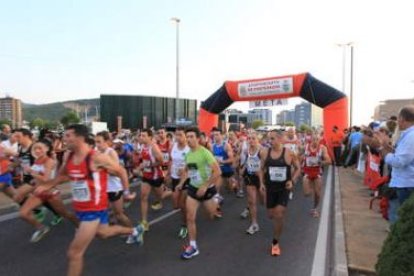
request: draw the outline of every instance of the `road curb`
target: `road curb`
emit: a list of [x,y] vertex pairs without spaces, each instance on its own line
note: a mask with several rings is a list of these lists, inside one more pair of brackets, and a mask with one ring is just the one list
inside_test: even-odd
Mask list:
[[334,205],[335,209],[334,226],[334,263],[333,274],[339,276],[349,276],[348,268],[348,264],[346,252],[345,233],[343,221],[342,203],[341,198],[338,167],[334,167]]

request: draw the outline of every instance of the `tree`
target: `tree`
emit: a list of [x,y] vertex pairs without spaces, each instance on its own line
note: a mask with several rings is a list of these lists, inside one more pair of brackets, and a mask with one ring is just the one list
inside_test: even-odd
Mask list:
[[12,126],[12,122],[8,119],[1,119],[0,122],[0,128],[4,127],[2,126],[6,124],[8,124],[6,125]]
[[252,123],[252,128],[255,129],[259,128],[259,127],[264,125],[264,124],[263,120],[254,120]]
[[61,118],[60,122],[65,126],[67,126],[71,124],[75,124],[80,122],[80,119],[76,113],[72,111],[71,111],[66,114],[66,115]]
[[52,130],[57,130],[60,124],[60,122],[56,121],[46,121],[44,125],[45,128]]
[[303,132],[308,131],[306,130],[311,130],[311,127],[306,124],[302,124],[299,128],[300,131]]
[[291,126],[291,127],[295,126],[294,122],[286,122],[285,121],[284,126]]
[[40,118],[37,118],[33,120],[29,123],[31,129],[36,128],[40,129],[43,128],[45,126],[45,122],[44,120]]
[[414,215],[413,217],[414,209],[414,194],[412,194],[410,198],[404,202],[398,213],[398,221],[392,226],[391,231],[384,243],[376,265],[376,271],[379,276],[398,275],[414,275]]

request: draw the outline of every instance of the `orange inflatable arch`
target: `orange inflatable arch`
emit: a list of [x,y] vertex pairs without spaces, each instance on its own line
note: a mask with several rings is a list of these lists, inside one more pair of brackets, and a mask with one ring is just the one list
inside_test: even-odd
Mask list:
[[300,97],[324,109],[323,114],[324,132],[326,140],[329,141],[332,134],[332,130],[335,125],[341,130],[348,127],[348,102],[345,94],[315,78],[310,73],[302,73],[302,74],[274,77],[236,81],[227,81],[213,94],[209,98],[202,102],[199,114],[199,126],[202,131],[209,133],[213,127],[217,127],[218,123],[218,114],[222,112],[234,102],[239,101],[253,101],[285,98]]

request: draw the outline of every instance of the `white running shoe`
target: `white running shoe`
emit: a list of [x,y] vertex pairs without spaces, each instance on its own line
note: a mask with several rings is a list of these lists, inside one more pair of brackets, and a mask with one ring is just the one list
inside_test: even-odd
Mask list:
[[259,231],[259,227],[258,224],[253,224],[249,226],[249,227],[246,231],[246,233],[252,235]]
[[246,219],[249,215],[250,213],[248,208],[245,208],[240,215],[240,216],[242,219]]
[[44,227],[40,229],[35,231],[32,236],[30,240],[31,243],[35,243],[41,240],[50,230],[51,229],[47,226],[44,226]]

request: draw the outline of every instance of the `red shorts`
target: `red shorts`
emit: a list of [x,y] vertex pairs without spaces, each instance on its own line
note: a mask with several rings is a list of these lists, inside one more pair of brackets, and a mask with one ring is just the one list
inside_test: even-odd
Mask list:
[[304,167],[304,169],[303,169],[305,177],[312,181],[317,179],[321,177],[322,175],[322,171],[320,167]]
[[60,193],[60,191],[56,189],[54,189],[47,191],[43,191],[43,192],[37,195],[36,196],[43,201],[46,201],[54,197],[59,195]]

